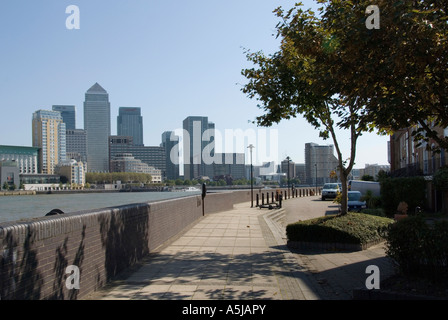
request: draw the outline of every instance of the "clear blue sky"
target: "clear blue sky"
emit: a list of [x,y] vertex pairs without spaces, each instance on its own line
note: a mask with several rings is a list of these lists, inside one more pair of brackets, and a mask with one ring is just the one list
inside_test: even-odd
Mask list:
[[[267,55],[278,50],[278,41],[274,35],[278,18],[271,12],[278,6],[289,8],[295,1],[255,0],[131,0],[127,1],[85,0],[2,0],[0,6],[0,108],[0,144],[9,145],[31,146],[31,114],[38,109],[49,109],[56,104],[76,105],[77,111],[77,128],[83,128],[83,105],[85,93],[96,81],[108,91],[110,97],[112,134],[116,134],[116,119],[119,107],[141,107],[144,124],[144,143],[148,146],[160,145],[162,132],[181,128],[183,119],[189,116],[208,116],[220,131],[241,129],[266,130],[249,123],[262,113],[257,107],[257,101],[248,99],[240,90],[247,81],[241,74],[241,70],[252,66],[245,60],[244,47],[253,51],[263,50]],[[322,141],[316,132],[304,119],[293,119],[272,127],[278,132],[278,161],[290,156],[296,163],[304,163],[304,143],[332,144],[331,140]],[[356,168],[363,168],[366,163],[387,164],[387,138],[365,133],[358,142]],[[77,5],[80,11],[80,30],[66,29],[67,10],[68,5]],[[341,133],[344,155],[349,155],[349,142],[347,133]],[[306,7],[315,6],[315,1],[303,1]],[[248,153],[246,149],[233,151]],[[265,161],[260,154],[257,159]]]

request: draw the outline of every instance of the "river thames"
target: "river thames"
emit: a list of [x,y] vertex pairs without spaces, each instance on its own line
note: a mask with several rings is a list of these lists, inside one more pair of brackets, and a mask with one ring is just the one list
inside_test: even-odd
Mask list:
[[13,221],[32,218],[43,217],[50,211],[57,208],[61,210],[65,213],[110,207],[128,204],[155,201],[195,195],[201,192],[131,192],[97,193],[50,194],[36,195],[4,196],[0,197],[0,222]]

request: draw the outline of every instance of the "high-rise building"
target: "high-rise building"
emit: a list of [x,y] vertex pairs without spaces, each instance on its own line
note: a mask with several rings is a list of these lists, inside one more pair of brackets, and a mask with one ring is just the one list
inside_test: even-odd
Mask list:
[[87,153],[86,134],[86,130],[80,129],[67,129],[66,134],[66,151],[68,160],[72,159],[83,162],[85,165],[87,162]]
[[39,173],[49,174],[53,174],[55,166],[59,163],[66,160],[66,128],[60,112],[56,111],[43,110],[39,110],[33,113],[32,126],[32,137],[33,147],[37,147],[40,148],[39,157]]
[[143,146],[143,122],[141,114],[141,108],[119,107],[119,114],[117,118],[117,136],[132,136],[134,145]]
[[53,111],[59,111],[61,114],[63,121],[66,125],[66,130],[72,129],[76,129],[76,109],[74,105],[53,105],[52,108]]
[[190,116],[183,120],[183,149],[184,171],[184,178],[189,180],[203,176],[212,177],[214,173],[212,163],[207,157],[214,158],[214,147],[215,127],[214,123],[208,121],[208,117]]
[[322,185],[328,182],[332,182],[332,178],[330,178],[330,173],[335,170],[338,174],[338,161],[334,154],[334,145],[320,145],[313,143],[305,143],[305,164],[306,170],[307,184],[313,186],[318,185]]
[[87,152],[87,161],[88,171],[93,172],[109,172],[109,137],[111,133],[110,116],[110,106],[108,93],[96,82],[85,94],[84,111],[84,129],[86,130]]
[[165,175],[166,179],[174,180],[179,178],[180,174],[179,173],[179,141],[180,143],[179,137],[172,131],[167,131],[162,133],[162,142],[160,146],[165,149],[166,169]]
[[295,162],[294,162],[290,159],[287,158],[281,162],[281,172],[285,174],[286,175],[285,177],[287,181],[291,181],[290,180],[295,178],[296,174],[296,171]]

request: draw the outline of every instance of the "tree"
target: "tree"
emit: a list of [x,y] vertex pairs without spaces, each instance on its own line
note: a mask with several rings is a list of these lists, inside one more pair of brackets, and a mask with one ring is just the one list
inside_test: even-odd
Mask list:
[[[301,10],[301,3],[286,12],[280,7],[274,11],[282,21],[277,26],[277,37],[281,38],[280,51],[267,56],[260,52],[253,53],[247,50],[246,56],[248,60],[255,64],[258,68],[246,69],[241,72],[250,81],[241,90],[251,98],[257,98],[262,104],[260,108],[264,110],[264,114],[256,118],[255,123],[261,126],[270,126],[275,123],[301,115],[315,128],[319,130],[319,136],[325,139],[332,138],[337,154],[339,175],[342,185],[342,192],[341,213],[345,214],[347,210],[347,180],[355,162],[357,140],[362,133],[374,131],[365,114],[364,101],[355,95],[351,96],[345,95],[341,89],[343,79],[338,79],[332,75],[332,69],[339,54],[334,30],[325,28],[324,21],[316,16],[312,10]],[[351,143],[349,159],[344,159],[336,134],[337,128],[349,130]]]
[[374,2],[380,11],[379,30],[366,27],[366,9],[373,2],[369,0],[346,1],[342,0],[321,0],[325,7],[321,9],[322,15],[322,27],[332,35],[327,45],[338,54],[322,57],[328,59],[325,64],[331,67],[328,74],[329,78],[341,80],[334,83],[335,90],[344,96],[362,99],[371,123],[384,133],[390,133],[403,128],[413,127],[414,140],[421,142],[433,139],[439,144],[435,149],[448,148],[448,137],[439,136],[432,126],[448,127],[448,48],[448,1],[432,0],[397,1],[379,0]]
[[374,177],[370,175],[366,174],[362,176],[361,179],[363,181],[374,181]]

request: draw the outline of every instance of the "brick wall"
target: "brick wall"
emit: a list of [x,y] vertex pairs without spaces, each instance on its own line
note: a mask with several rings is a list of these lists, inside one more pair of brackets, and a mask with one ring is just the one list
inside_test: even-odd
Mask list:
[[[77,299],[89,294],[103,286],[113,277],[174,237],[190,226],[202,217],[202,201],[200,195],[178,199],[122,206],[116,208],[65,214],[60,216],[43,217],[32,221],[0,223],[0,299]],[[232,209],[235,202],[247,201],[247,191],[222,193],[223,194],[208,194],[205,203],[205,214]],[[71,273],[66,273],[68,265],[79,267],[79,289],[68,289],[66,283]],[[71,281],[68,286],[73,285],[77,282]]]

